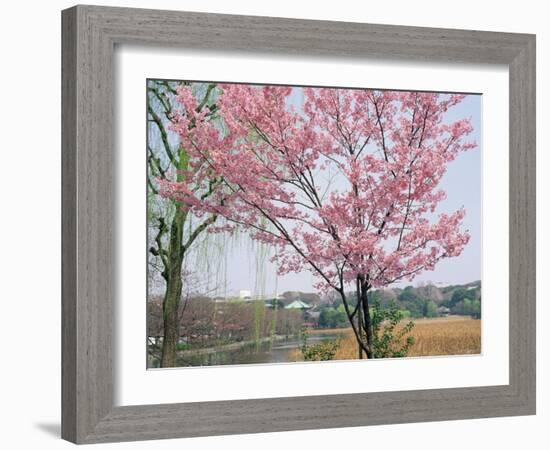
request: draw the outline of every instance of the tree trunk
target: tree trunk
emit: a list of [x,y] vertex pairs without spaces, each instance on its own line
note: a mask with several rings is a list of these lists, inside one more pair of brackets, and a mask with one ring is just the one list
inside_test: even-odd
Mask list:
[[367,358],[371,359],[375,357],[373,349],[374,345],[373,330],[372,323],[369,306],[368,297],[368,289],[365,283],[362,288],[362,307],[364,315],[364,325],[366,333],[368,346]]
[[360,308],[359,315],[362,311],[363,315],[362,326],[367,339],[367,347],[366,351],[368,359],[373,359],[375,356],[373,350],[373,346],[374,342],[372,322],[370,312],[368,298],[368,292],[369,288],[368,283],[363,275],[358,276],[358,288],[357,297],[360,304]]
[[[363,351],[368,354],[367,349],[367,344],[363,340],[363,336],[364,330],[360,329],[361,326],[360,311],[359,309],[361,305],[358,300],[357,307],[352,313],[344,290],[342,288],[339,292],[349,321],[360,349],[358,353],[360,359],[363,355]],[[358,294],[357,299],[360,298]],[[357,320],[355,317],[357,314]],[[357,286],[359,287],[359,283]]]
[[[357,315],[358,329],[361,337],[363,334],[364,327],[362,317],[360,297],[360,280],[357,276],[356,285],[356,289]],[[364,356],[364,351],[362,346],[358,342],[358,358],[363,360]]]
[[186,218],[186,214],[177,204],[174,218],[171,225],[168,253],[167,257],[168,267],[165,267],[165,271],[166,289],[163,301],[163,316],[164,330],[161,363],[161,367],[176,367],[176,350],[179,337],[179,312],[181,300],[182,288],[182,276],[181,272],[184,253],[184,249],[182,245],[183,231],[183,226]]

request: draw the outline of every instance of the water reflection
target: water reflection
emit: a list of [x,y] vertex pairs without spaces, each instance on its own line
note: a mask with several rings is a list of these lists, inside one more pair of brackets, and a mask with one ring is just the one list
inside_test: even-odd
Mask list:
[[[243,344],[240,348],[205,353],[181,352],[177,359],[177,366],[183,367],[190,366],[204,366],[273,363],[293,362],[297,360],[298,349],[303,345],[300,337],[292,337],[282,340],[276,340],[272,342],[252,343]],[[341,337],[341,333],[336,332],[310,334],[308,337],[308,345],[314,344],[329,340],[335,340]]]

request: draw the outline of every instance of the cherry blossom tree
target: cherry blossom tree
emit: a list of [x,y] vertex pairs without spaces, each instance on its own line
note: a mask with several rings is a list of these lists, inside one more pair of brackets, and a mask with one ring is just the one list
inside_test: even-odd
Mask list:
[[[477,144],[467,139],[473,127],[467,118],[449,122],[445,113],[464,99],[462,95],[415,92],[321,88],[304,88],[297,91],[293,87],[237,85],[220,85],[222,92],[217,103],[220,122],[198,120],[196,126],[190,128],[188,115],[177,116],[173,126],[190,156],[189,164],[204,182],[199,190],[191,191],[185,183],[161,182],[162,195],[178,200],[197,215],[214,214],[227,218],[226,224],[210,229],[219,232],[243,229],[254,239],[273,246],[279,274],[309,270],[317,277],[319,290],[334,290],[339,294],[357,341],[359,356],[373,358],[373,328],[369,303],[369,290],[412,278],[423,271],[432,270],[440,260],[460,255],[469,238],[467,231],[461,230],[464,208],[449,214],[436,212],[446,193],[438,187],[447,167],[461,152],[475,148]],[[178,98],[185,111],[192,111],[195,104],[188,88],[178,89]],[[205,199],[200,193],[207,191],[213,176],[221,186]],[[291,99],[302,92],[303,100],[299,108],[294,107]],[[355,303],[346,293],[351,288],[357,293]]]

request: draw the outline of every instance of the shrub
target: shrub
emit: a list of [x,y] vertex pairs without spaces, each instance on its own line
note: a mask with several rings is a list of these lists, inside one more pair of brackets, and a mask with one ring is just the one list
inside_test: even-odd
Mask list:
[[340,340],[328,341],[317,344],[311,345],[307,345],[307,330],[304,329],[302,332],[302,344],[301,349],[302,355],[305,361],[324,361],[333,360],[340,345]]
[[411,335],[407,336],[413,330],[414,324],[411,320],[404,326],[398,329],[395,328],[403,318],[403,313],[397,307],[394,302],[390,303],[389,307],[385,309],[381,307],[379,302],[375,301],[371,312],[372,316],[373,334],[373,352],[375,358],[382,358],[403,357],[407,356],[408,351],[414,343],[414,339]]

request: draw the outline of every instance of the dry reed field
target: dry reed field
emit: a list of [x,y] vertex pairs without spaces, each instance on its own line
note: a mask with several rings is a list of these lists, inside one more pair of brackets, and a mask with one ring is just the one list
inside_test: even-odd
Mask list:
[[461,355],[466,354],[479,354],[481,351],[481,320],[461,317],[451,317],[447,318],[419,320],[415,322],[415,326],[412,331],[415,342],[409,352],[409,356]]
[[[414,320],[415,325],[411,333],[414,338],[414,344],[410,349],[407,356],[411,357],[428,356],[479,354],[481,350],[481,320],[458,316],[449,316],[451,317],[428,319],[418,319]],[[357,345],[351,329],[343,330],[343,337],[334,359],[336,360],[357,359]]]

